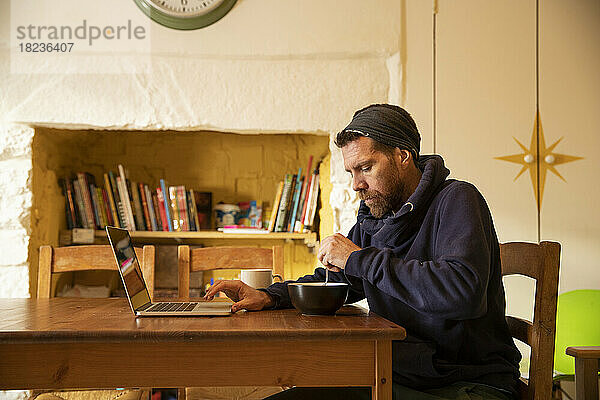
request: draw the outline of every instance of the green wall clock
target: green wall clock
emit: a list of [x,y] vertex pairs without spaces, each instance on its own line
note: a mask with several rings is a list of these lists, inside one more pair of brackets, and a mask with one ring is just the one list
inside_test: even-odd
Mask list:
[[229,12],[235,4],[237,0],[134,0],[138,7],[149,17],[156,22],[170,28],[182,30],[190,30],[202,28],[217,22]]

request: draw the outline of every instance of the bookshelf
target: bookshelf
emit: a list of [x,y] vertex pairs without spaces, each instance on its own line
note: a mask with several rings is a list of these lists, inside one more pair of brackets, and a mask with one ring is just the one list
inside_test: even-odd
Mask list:
[[[65,201],[60,184],[48,187],[46,173],[50,172],[58,178],[74,180],[76,172],[88,172],[95,177],[97,187],[107,189],[103,174],[112,171],[116,174],[119,163],[128,170],[131,181],[147,183],[150,190],[158,186],[162,177],[167,184],[211,192],[213,206],[221,201],[228,204],[257,199],[269,204],[271,209],[279,184],[287,173],[297,173],[300,166],[305,177],[309,158],[313,155],[313,166],[329,155],[329,136],[290,134],[247,135],[216,132],[137,131],[78,131],[36,128],[35,154],[42,169],[36,169],[34,199],[41,219],[34,225],[32,248],[47,244],[62,246],[85,244],[109,244],[104,231],[95,226],[91,234],[91,240],[84,243],[73,240],[73,232],[66,222]],[[138,230],[132,231],[132,240],[137,245],[156,245],[161,270],[169,276],[173,257],[173,247],[182,244],[193,246],[254,246],[267,247],[282,244],[286,258],[286,276],[295,277],[311,273],[317,263],[316,252],[319,246],[320,203],[315,214],[316,223],[311,232],[301,233],[276,232],[251,234],[226,233],[210,230],[175,232]],[[234,279],[235,272],[226,271],[217,273],[214,278]],[[156,282],[157,288],[170,286],[170,280],[161,276]],[[37,253],[32,260],[32,265],[37,265]],[[328,172],[329,164],[323,169]]]
[[[303,242],[309,248],[313,248],[318,244],[317,240],[317,236],[316,232],[302,233],[277,232],[249,234],[245,233],[226,233],[218,231],[207,230],[205,231],[175,232],[153,231],[131,231],[130,235],[134,244],[168,244],[172,245],[187,244],[191,245],[198,244],[202,244],[203,240],[210,239],[230,239],[244,241],[265,241],[278,240]],[[106,233],[104,230],[93,230],[93,241],[87,241],[77,240],[77,234],[74,241],[73,230],[61,230],[59,237],[59,245],[64,246],[79,244],[108,244]]]

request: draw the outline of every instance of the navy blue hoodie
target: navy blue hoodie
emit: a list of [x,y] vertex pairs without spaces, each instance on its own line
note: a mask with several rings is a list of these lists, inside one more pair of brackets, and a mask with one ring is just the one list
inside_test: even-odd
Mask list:
[[[502,282],[498,240],[490,212],[483,197],[472,184],[447,178],[449,172],[440,156],[420,156],[420,167],[423,173],[417,188],[398,212],[376,219],[362,201],[356,223],[347,236],[362,249],[351,254],[342,273],[330,273],[330,281],[350,282],[351,286],[347,304],[367,298],[370,310],[406,328],[408,335],[405,341],[393,341],[393,378],[396,383],[418,389],[445,386],[458,381],[486,384],[515,394],[519,375],[518,364],[521,356],[514,344],[505,320],[505,296]],[[285,282],[272,285],[265,290],[274,297],[278,308],[292,307]],[[298,281],[324,281],[324,268],[317,268],[314,274],[301,277]]]

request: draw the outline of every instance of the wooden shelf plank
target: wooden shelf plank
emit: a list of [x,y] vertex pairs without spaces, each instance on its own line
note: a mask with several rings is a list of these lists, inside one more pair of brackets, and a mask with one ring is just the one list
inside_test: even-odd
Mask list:
[[[220,239],[225,240],[229,239],[242,240],[303,240],[308,247],[313,247],[317,241],[316,233],[312,232],[306,233],[296,233],[280,232],[248,234],[234,233],[227,233],[209,230],[211,231],[183,232],[143,231],[131,231],[130,235],[134,243],[143,244],[192,244],[200,242],[207,239]],[[70,230],[61,231],[60,238],[61,245],[73,244],[71,239],[72,237]],[[94,233],[94,243],[106,243],[107,239],[105,231],[97,229]]]

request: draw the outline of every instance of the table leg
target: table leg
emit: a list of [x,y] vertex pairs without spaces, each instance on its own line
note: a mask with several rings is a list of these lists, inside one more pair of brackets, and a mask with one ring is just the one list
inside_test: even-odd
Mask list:
[[598,372],[600,365],[598,359],[593,359],[575,358],[575,374],[576,396],[577,399],[586,400],[597,400],[599,395],[598,388]]
[[375,376],[375,385],[372,389],[372,400],[392,400],[392,344],[391,340],[379,340],[375,342],[376,351],[375,368],[376,373]]

